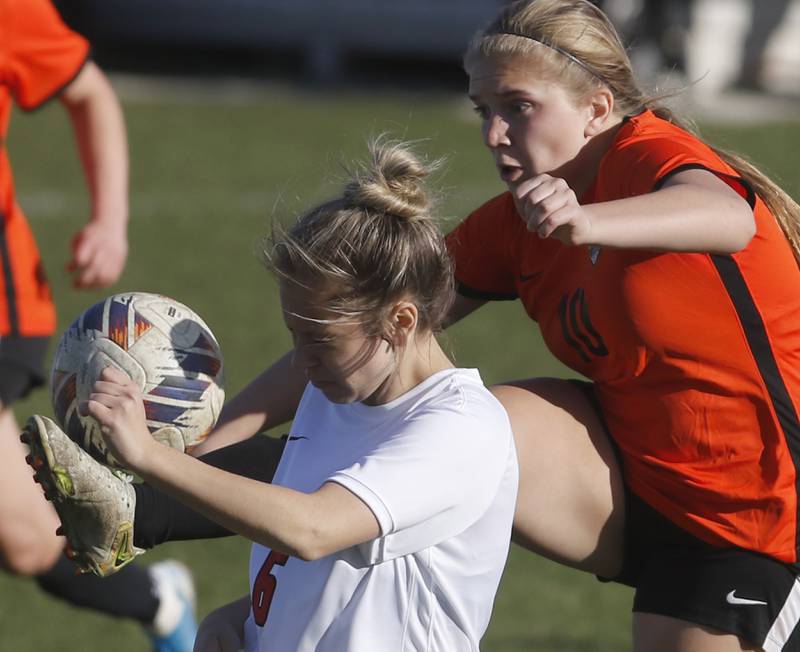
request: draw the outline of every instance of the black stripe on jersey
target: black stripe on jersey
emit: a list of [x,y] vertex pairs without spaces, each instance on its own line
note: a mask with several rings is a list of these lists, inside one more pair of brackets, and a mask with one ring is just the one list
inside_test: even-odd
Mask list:
[[[785,438],[797,473],[796,490],[800,496],[800,422],[788,390],[779,370],[763,321],[738,265],[732,256],[715,254],[710,256],[733,303],[747,340],[765,385]],[[800,550],[800,528],[798,528],[795,544],[796,550]],[[795,517],[795,523],[800,522],[800,500]]]
[[491,300],[498,300],[502,301],[507,300],[515,300],[519,298],[517,294],[513,293],[500,293],[476,290],[458,281],[456,283],[456,290],[458,294],[467,298],[490,301]]
[[4,214],[0,211],[0,259],[2,262],[2,272],[5,283],[5,297],[8,313],[8,317],[10,329],[9,335],[19,335],[19,321],[12,269],[5,226],[6,218]]
[[[741,177],[715,170],[705,165],[693,163],[689,163],[680,166],[668,172],[657,181],[653,188],[653,191],[659,190],[669,178],[678,173],[692,169],[698,169],[708,171],[727,183],[733,182],[744,190],[744,197],[752,209],[755,209],[756,194],[749,182]],[[742,193],[735,189],[741,195]]]

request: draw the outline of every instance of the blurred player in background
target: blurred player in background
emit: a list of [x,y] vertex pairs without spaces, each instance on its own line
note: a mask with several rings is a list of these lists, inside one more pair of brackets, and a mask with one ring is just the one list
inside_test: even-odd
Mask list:
[[782,23],[791,4],[790,0],[755,0],[750,3],[750,24],[742,48],[738,74],[734,82],[734,87],[739,89],[761,91],[765,89],[765,75],[767,47],[771,38]]
[[[107,367],[81,411],[96,418],[113,455],[130,470],[254,542],[250,560],[251,594],[212,613],[200,627],[195,652],[226,650],[316,652],[396,650],[475,651],[486,628],[509,547],[518,478],[516,454],[507,415],[473,370],[455,368],[435,339],[454,296],[452,272],[444,238],[431,214],[423,182],[430,170],[403,145],[382,142],[373,147],[373,163],[354,173],[343,194],[308,211],[285,233],[277,232],[266,249],[267,263],[278,279],[284,320],[294,340],[293,365],[308,381],[272,485],[221,471],[157,442],[147,429],[141,393],[125,372]],[[78,561],[89,562],[98,549],[87,544],[82,526],[98,508],[97,497],[115,488],[131,507],[133,489],[84,452],[49,420],[33,416],[25,428],[44,488],[54,497]],[[73,492],[60,491],[57,477],[69,476]]]
[[157,650],[188,650],[194,630],[191,581],[185,569],[172,561],[154,565],[150,571],[133,566],[111,583],[100,582],[92,576],[75,576],[74,567],[63,557],[64,539],[55,535],[59,519],[33,482],[12,409],[13,403],[44,382],[43,366],[49,339],[56,326],[54,305],[33,235],[15,198],[10,165],[5,143],[13,103],[25,110],[33,110],[56,97],[70,117],[91,198],[90,221],[72,239],[72,255],[69,267],[76,288],[104,287],[117,282],[127,259],[128,183],[127,145],[122,111],[107,78],[89,58],[88,43],[66,27],[48,0],[0,0],[0,188],[0,443],[0,566],[11,573],[35,577],[40,586],[56,597],[115,616],[135,618],[148,628]]

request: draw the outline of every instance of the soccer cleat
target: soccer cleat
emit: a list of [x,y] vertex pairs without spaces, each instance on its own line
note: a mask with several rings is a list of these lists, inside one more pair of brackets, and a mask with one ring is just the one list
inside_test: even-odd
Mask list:
[[148,629],[154,652],[189,652],[193,651],[197,625],[195,614],[195,590],[190,570],[183,564],[172,559],[156,563],[149,567],[149,572],[154,584],[154,590],[159,599],[159,607],[154,624]]
[[135,499],[133,487],[94,459],[74,442],[49,418],[34,414],[25,425],[21,438],[30,448],[29,463],[34,470],[36,481],[41,484],[47,498],[52,501],[62,523],[62,530],[68,541],[67,553],[83,572],[92,572],[101,577],[113,574],[145,551],[133,546],[133,526]]

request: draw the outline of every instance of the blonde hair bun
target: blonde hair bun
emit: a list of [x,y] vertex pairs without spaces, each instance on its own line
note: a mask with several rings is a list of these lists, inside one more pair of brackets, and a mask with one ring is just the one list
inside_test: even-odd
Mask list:
[[347,166],[348,178],[342,194],[307,210],[288,231],[275,227],[264,254],[265,262],[281,280],[315,289],[325,295],[324,307],[348,323],[360,323],[371,336],[391,339],[392,327],[388,317],[392,307],[401,299],[413,301],[418,309],[420,331],[440,331],[455,295],[451,261],[437,219],[430,212],[431,203],[425,187],[425,179],[441,162],[428,163],[414,153],[410,144],[379,137],[370,141],[370,155],[365,161]]
[[438,167],[438,163],[426,164],[417,157],[406,144],[380,137],[372,141],[369,146],[370,160],[351,173],[351,180],[346,186],[343,193],[343,199],[346,204],[354,208],[388,214],[409,222],[428,219],[431,203],[424,184],[425,178]]

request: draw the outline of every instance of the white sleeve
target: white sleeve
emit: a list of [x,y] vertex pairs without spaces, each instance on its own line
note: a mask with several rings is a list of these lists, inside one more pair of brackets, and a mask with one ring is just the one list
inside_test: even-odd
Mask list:
[[402,430],[389,436],[377,447],[351,467],[336,473],[329,479],[348,488],[370,507],[381,527],[381,537],[360,547],[368,563],[375,563],[424,549],[459,534],[476,521],[489,508],[508,465],[509,454],[513,454],[510,425],[505,411],[486,390],[467,392],[466,400],[457,404],[431,405],[416,412],[405,421]]

